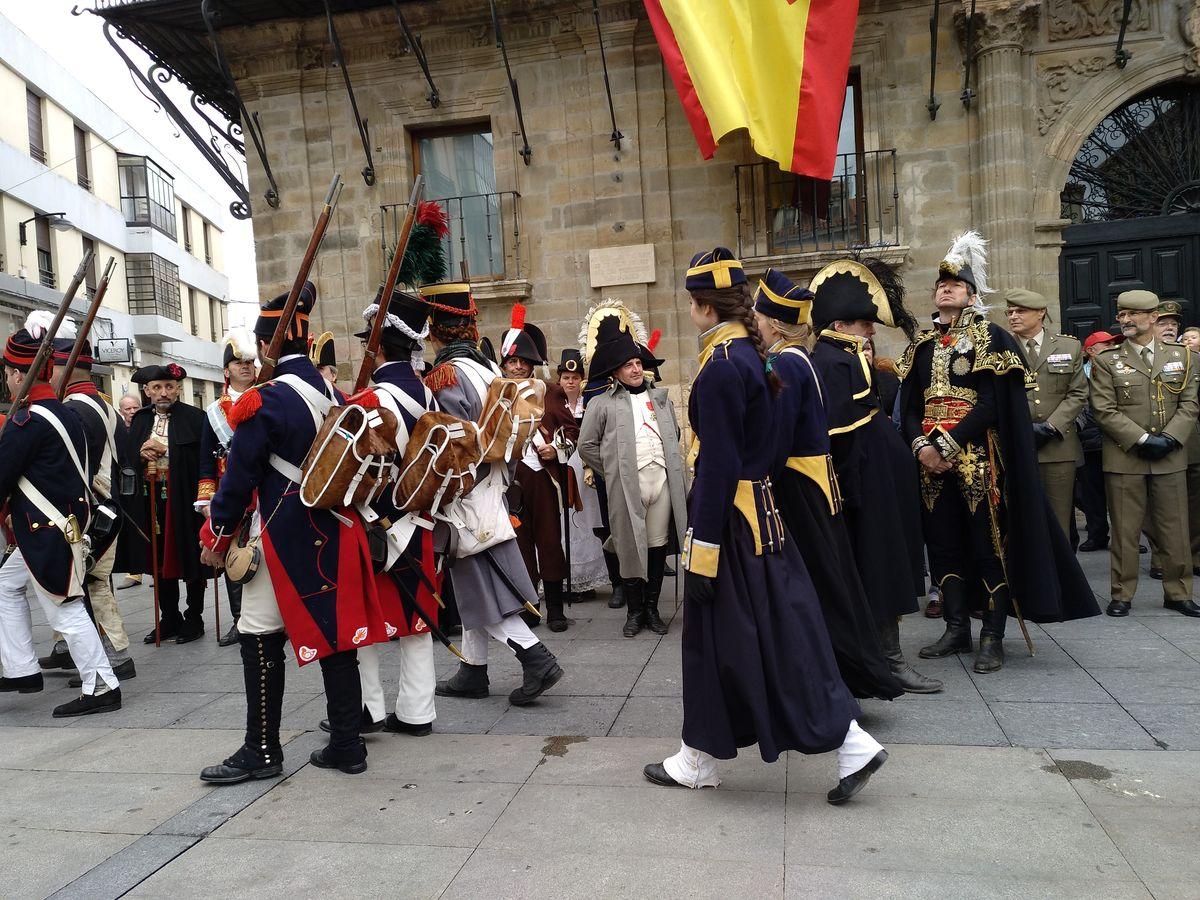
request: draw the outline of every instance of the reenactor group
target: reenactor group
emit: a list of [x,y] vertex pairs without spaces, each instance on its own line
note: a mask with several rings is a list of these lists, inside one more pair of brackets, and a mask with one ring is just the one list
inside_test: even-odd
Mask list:
[[[1188,465],[1197,430],[1197,355],[1155,328],[1163,310],[1153,293],[1132,290],[1118,297],[1121,336],[1102,349],[1047,331],[1048,299],[1024,288],[1004,291],[1009,332],[989,318],[985,241],[972,231],[956,240],[936,271],[932,327],[920,331],[895,271],[878,259],[837,259],[803,287],[771,269],[755,284],[725,247],[695,254],[683,279],[700,351],[683,427],[657,373],[662,364],[636,313],[612,299],[585,314],[578,348],[563,350],[554,384],[535,377],[551,358],[545,335],[519,305],[497,347],[480,336],[470,283],[397,278],[398,259],[363,316],[364,367],[352,391],[339,390],[331,335],[309,338],[318,293],[303,271],[291,291],[264,304],[253,327],[225,339],[225,392],[204,411],[178,401],[184,371],[174,363],[143,373],[148,403],[134,414],[121,453],[117,412],[90,382],[86,339],[39,315],[6,341],[3,364],[16,403],[0,438],[0,502],[6,503],[8,551],[0,571],[2,690],[41,690],[41,667],[77,667],[82,693],[56,715],[82,715],[120,708],[119,677],[134,674],[109,577],[116,570],[153,574],[157,617],[146,642],[190,641],[202,634],[205,584],[222,571],[234,624],[219,640],[240,646],[248,711],[244,744],[199,777],[217,785],[281,775],[280,730],[288,649],[301,667],[316,660],[325,682],[328,742],[310,762],[353,775],[367,769],[366,733],[430,734],[437,697],[488,697],[491,640],[522,665],[509,702],[529,705],[564,678],[564,669],[533,628],[570,628],[572,517],[586,502],[598,504],[603,556],[626,637],[669,630],[658,606],[670,557],[678,553],[683,592],[683,728],[678,752],[643,769],[651,783],[694,788],[719,785],[717,763],[754,744],[768,763],[787,750],[839,753],[831,804],[848,801],[887,760],[887,751],[860,727],[858,698],[940,692],[942,683],[915,670],[900,648],[900,618],[917,610],[929,576],[940,592],[945,630],[919,657],[972,653],[975,673],[1000,671],[1008,622],[1062,622],[1100,613],[1072,547],[1077,467],[1085,462],[1089,414],[1099,428],[1112,551],[1111,616],[1127,616],[1137,582],[1140,534],[1151,538],[1168,608],[1193,617]],[[909,340],[890,393],[872,352],[876,327],[899,328]],[[38,661],[29,623],[29,587],[63,641]],[[435,643],[459,657],[458,669],[440,683],[435,678]],[[390,710],[381,676],[386,652],[400,673]],[[93,529],[105,515],[119,527]]]

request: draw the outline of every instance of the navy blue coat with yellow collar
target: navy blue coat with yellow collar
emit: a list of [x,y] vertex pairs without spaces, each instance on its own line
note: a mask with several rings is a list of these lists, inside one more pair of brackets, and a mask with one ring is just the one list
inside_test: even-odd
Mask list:
[[[388,640],[363,525],[353,510],[338,510],[343,522],[332,511],[304,507],[298,487],[271,464],[272,453],[296,468],[303,464],[318,432],[308,405],[293,388],[276,380],[244,393],[228,417],[235,429],[224,475],[212,500],[210,518],[202,533],[202,542],[221,553],[256,499],[263,524],[261,548],[280,613],[301,665],[337,652]],[[306,356],[294,355],[281,359],[275,376],[293,375],[325,395],[328,385]]]
[[[89,506],[86,486],[65,449],[63,440],[51,424],[27,409],[14,414],[0,436],[0,506],[7,505],[17,545],[34,580],[44,593],[59,602],[82,595],[78,579],[72,578],[72,551],[64,535],[18,488],[20,477],[26,477],[58,511],[67,516],[74,515],[81,529],[86,529],[89,519]],[[34,390],[32,404],[53,414],[63,425],[81,462],[86,454],[86,441],[83,428],[76,416],[57,400],[48,386],[38,385]]]

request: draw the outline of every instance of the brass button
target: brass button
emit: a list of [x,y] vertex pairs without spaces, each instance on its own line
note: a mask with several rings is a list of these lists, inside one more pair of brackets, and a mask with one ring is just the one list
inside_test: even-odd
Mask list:
[[1157,432],[1157,428],[1155,427],[1151,427],[1150,431],[1153,433],[1155,433]]
[[321,546],[323,542],[323,541],[319,539],[314,541],[314,546]]
[[31,531],[35,531],[39,529],[40,525],[40,523],[35,522],[31,524]]
[[1040,399],[1035,399],[1035,404],[1040,405]]
[[1124,384],[1124,386],[1130,386],[1130,382],[1129,381],[1125,381]]

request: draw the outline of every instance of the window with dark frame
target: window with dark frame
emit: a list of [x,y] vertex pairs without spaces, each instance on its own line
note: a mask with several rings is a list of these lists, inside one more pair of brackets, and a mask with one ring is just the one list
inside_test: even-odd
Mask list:
[[214,342],[218,341],[221,332],[218,326],[219,311],[220,303],[213,297],[208,298],[209,321],[211,340]]
[[29,155],[38,162],[45,164],[47,160],[45,146],[42,103],[43,98],[28,87],[26,91]]
[[57,287],[54,269],[50,227],[48,218],[43,217],[36,219],[34,223],[35,227],[39,281],[42,286],[49,288]]
[[189,207],[185,204],[181,204],[181,216],[182,232],[184,243],[184,250],[190,253],[192,252],[192,240]]
[[180,297],[180,286],[177,267],[157,254],[126,254],[125,260],[129,314],[134,315],[159,315],[183,323]]
[[95,296],[98,284],[97,280],[96,271],[95,242],[87,236],[82,236],[82,247],[85,258],[89,252],[94,253],[85,272],[85,276],[86,296],[89,300]]
[[864,150],[861,78],[856,68],[848,74],[833,177],[829,182],[784,171],[776,162],[767,160],[735,167],[740,254],[747,257],[786,254],[864,246],[889,246],[898,242],[895,195],[895,165],[894,150]]
[[92,187],[89,171],[87,132],[77,124],[74,127],[75,160],[77,179],[77,184],[86,190],[91,191]]
[[172,177],[147,157],[118,155],[118,163],[122,209],[127,224],[131,226],[147,226],[155,228],[175,241],[176,232],[175,196]]
[[203,243],[205,263],[211,266],[213,261],[211,242],[210,225],[207,221],[202,222],[203,238]]
[[444,243],[449,271],[453,277],[460,277],[461,263],[465,258],[471,278],[503,278],[505,271],[505,224],[503,220],[502,195],[497,192],[494,162],[493,136],[489,122],[415,131],[412,140],[415,173],[424,175],[426,180],[425,196],[440,200],[449,217],[450,233]]
[[190,329],[193,336],[198,336],[199,330],[197,319],[197,310],[195,293],[192,287],[188,286],[187,293],[189,316],[191,325]]

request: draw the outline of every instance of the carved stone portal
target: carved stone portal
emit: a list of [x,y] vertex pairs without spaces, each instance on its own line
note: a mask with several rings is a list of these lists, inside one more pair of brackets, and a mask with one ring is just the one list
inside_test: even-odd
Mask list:
[[[1047,0],[1046,8],[1047,12],[1048,37],[1050,41],[1062,41],[1111,35],[1119,33],[1123,9],[1122,0]],[[1147,31],[1150,26],[1150,13],[1148,4],[1143,0],[1132,0],[1127,32]]]

